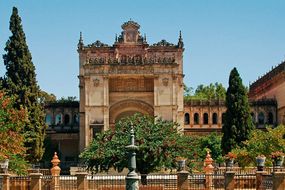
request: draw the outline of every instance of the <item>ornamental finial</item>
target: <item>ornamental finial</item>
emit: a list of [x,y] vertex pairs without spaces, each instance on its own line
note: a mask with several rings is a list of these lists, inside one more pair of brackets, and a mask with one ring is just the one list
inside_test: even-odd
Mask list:
[[119,42],[118,41],[118,37],[116,33],[115,35],[115,43]]
[[184,45],[181,31],[180,29],[179,34],[178,47],[179,48],[183,48]]
[[78,44],[78,49],[83,49],[84,44],[83,41],[82,32],[80,32],[80,36]]
[[144,42],[146,42],[146,34],[144,33],[143,43]]

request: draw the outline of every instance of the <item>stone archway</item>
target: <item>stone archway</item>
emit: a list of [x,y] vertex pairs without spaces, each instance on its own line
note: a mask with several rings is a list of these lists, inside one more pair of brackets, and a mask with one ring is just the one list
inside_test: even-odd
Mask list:
[[153,107],[149,104],[143,101],[139,100],[125,100],[118,102],[111,106],[109,110],[109,121],[110,127],[114,126],[115,122],[124,117],[134,115],[132,114],[138,113],[151,115],[153,116],[154,115],[154,111]]

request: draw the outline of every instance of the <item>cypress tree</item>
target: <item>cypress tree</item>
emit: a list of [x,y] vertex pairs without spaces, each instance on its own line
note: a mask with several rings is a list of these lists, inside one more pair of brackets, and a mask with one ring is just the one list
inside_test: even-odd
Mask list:
[[27,148],[27,159],[32,162],[36,162],[40,160],[42,156],[44,151],[43,146],[43,142],[45,134],[46,125],[44,119],[44,111],[43,107],[39,102],[40,89],[37,83],[36,78],[35,67],[32,61],[32,57],[27,45],[26,40],[25,34],[21,23],[21,19],[19,15],[16,7],[13,7],[12,14],[10,18],[10,24],[9,28],[12,34],[6,43],[6,47],[5,48],[6,54],[3,55],[4,63],[6,70],[5,75],[2,80],[2,88],[4,88],[8,95],[12,95],[16,97],[15,108],[23,108],[27,110],[28,114],[28,118],[22,130],[25,136],[25,145]]
[[222,128],[222,132],[223,134],[221,146],[224,154],[228,153],[230,151],[234,148],[238,146],[242,146],[242,142],[248,139],[250,133],[254,126],[250,112],[250,108],[246,88],[243,86],[242,81],[236,68],[235,68],[230,72],[229,82],[229,86],[227,90],[226,97],[226,104],[227,110],[225,114],[225,122]]

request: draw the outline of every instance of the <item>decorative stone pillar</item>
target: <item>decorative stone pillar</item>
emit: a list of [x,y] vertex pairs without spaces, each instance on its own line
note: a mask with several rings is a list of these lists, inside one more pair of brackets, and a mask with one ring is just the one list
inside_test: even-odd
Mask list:
[[263,190],[262,185],[264,178],[264,176],[263,175],[267,173],[264,171],[256,171],[256,190]]
[[225,190],[234,190],[235,186],[235,179],[234,181],[235,172],[233,171],[226,171],[225,176]]
[[283,171],[281,172],[273,172],[273,176],[272,174],[273,180],[273,190],[284,190],[285,188],[285,172]]
[[5,173],[1,174],[2,178],[2,189],[5,190],[10,190],[10,174],[7,173],[3,174]]
[[41,181],[42,183],[42,178],[43,174],[39,173],[33,173],[29,174],[29,175],[31,179],[30,188],[30,190],[41,190],[42,185]]
[[207,153],[206,157],[204,161],[204,168],[203,168],[206,175],[205,178],[205,190],[210,190],[212,188],[213,184],[213,176],[214,168],[212,164],[213,163],[213,159],[212,159],[209,151],[207,151]]
[[61,170],[59,166],[58,166],[60,162],[60,160],[59,160],[56,152],[55,152],[52,160],[51,161],[52,165],[53,165],[50,171],[51,171],[52,179],[52,185],[51,189],[54,190],[60,190],[60,172]]
[[88,173],[84,172],[82,173],[78,173],[76,174],[77,180],[77,190],[87,190],[88,188],[88,181],[87,177]]
[[134,131],[133,126],[131,126],[131,131],[130,145],[126,146],[127,149],[129,153],[128,158],[128,166],[129,172],[126,177],[126,190],[138,190],[139,188],[139,177],[137,173],[135,172],[136,166],[136,155],[135,150],[137,150],[137,146],[135,146]]

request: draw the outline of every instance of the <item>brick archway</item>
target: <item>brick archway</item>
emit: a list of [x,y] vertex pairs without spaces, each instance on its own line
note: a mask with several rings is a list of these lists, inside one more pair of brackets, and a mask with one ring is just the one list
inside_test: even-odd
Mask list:
[[154,110],[152,106],[145,102],[140,100],[123,100],[125,101],[121,101],[115,104],[110,107],[109,115],[110,117],[109,121],[110,125],[114,125],[117,120],[123,117],[124,117],[138,113],[152,115],[154,114]]

